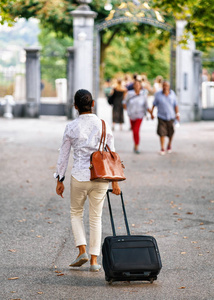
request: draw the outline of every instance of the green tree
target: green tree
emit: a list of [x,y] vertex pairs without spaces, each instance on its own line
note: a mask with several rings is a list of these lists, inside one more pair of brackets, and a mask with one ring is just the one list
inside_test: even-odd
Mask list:
[[0,3],[0,24],[4,24],[6,21],[8,24],[8,25],[12,26],[13,22],[15,22],[16,14],[11,14],[12,8],[15,2],[15,0],[1,0]]
[[202,58],[203,67],[207,69],[209,73],[209,74],[213,74],[211,73],[214,72],[214,48],[209,48],[203,53]]
[[[23,17],[27,19],[31,17],[35,17],[39,19],[44,26],[50,28],[59,33],[68,35],[72,35],[72,19],[69,13],[79,5],[78,1],[70,0],[54,0],[50,1],[42,0],[2,0],[0,6],[2,17],[1,23],[7,20],[13,20],[17,17]],[[175,18],[184,18],[188,20],[187,28],[194,36],[200,47],[209,46],[214,46],[214,40],[213,36],[214,28],[214,24],[213,20],[214,10],[213,0],[153,0],[148,2],[153,8],[157,9],[167,18],[172,15]],[[109,12],[104,9],[104,6],[107,0],[93,0],[90,5],[92,9],[98,12],[97,21],[107,18]],[[112,0],[113,9],[114,11],[122,2],[118,0]],[[127,4],[134,9],[133,6],[133,1],[124,1],[123,3]],[[112,34],[118,30],[115,26],[112,30]],[[144,3],[146,1],[142,0],[138,2]]]
[[169,63],[170,57],[169,42],[163,47],[160,50],[155,47],[156,42],[158,33],[157,33],[152,36],[148,34],[143,34],[137,33],[136,35],[132,35],[124,38],[119,36],[116,36],[113,41],[106,51],[105,68],[105,78],[112,78],[115,73],[123,72],[124,73],[146,73],[149,79],[154,79],[157,75],[161,75],[165,78],[168,78],[169,74]]
[[[72,36],[72,18],[69,12],[73,10],[79,5],[78,1],[74,1],[64,0],[60,1],[56,0],[51,1],[41,0],[19,0],[14,3],[13,8],[9,7],[11,16],[15,16],[29,18],[33,16],[39,19],[43,28],[56,32],[58,37],[67,36]],[[134,35],[138,32],[144,33],[146,32],[152,35],[156,29],[151,26],[140,24],[128,23],[130,24],[117,25],[105,30],[101,31],[101,82],[104,75],[104,63],[106,51],[116,36],[126,37],[127,36]],[[94,0],[91,4],[91,9],[96,11],[98,14],[96,21],[104,20],[107,17],[109,17],[109,12],[104,9],[105,0]],[[120,9],[120,13],[123,14],[128,10],[133,13],[140,9],[131,2],[128,2],[125,7]],[[113,8],[117,8],[122,2],[118,0],[112,0]],[[164,34],[165,38],[160,39],[159,47],[163,45],[162,41],[168,39],[168,33]],[[42,60],[42,65],[45,65],[45,59]],[[110,18],[112,13],[114,10],[110,11]],[[48,47],[47,43],[45,47]]]
[[[106,18],[110,18],[114,15],[117,8],[120,7],[120,12],[126,14],[134,14],[146,3],[151,6],[156,10],[156,14],[162,14],[166,21],[174,25],[176,18],[182,18],[187,20],[187,30],[193,34],[199,48],[203,50],[207,47],[214,47],[214,41],[213,35],[214,29],[214,24],[213,20],[214,10],[213,0],[153,0],[146,2],[143,0],[138,1],[141,6],[135,5],[133,1],[127,1],[111,0],[113,7],[110,13],[103,8],[107,0],[93,0],[90,5],[91,9],[98,13],[97,22]],[[13,20],[17,17],[23,17],[27,19],[31,17],[35,17],[39,19],[42,26],[56,32],[58,36],[72,36],[72,19],[70,12],[78,6],[80,2],[73,0],[54,0],[50,1],[44,0],[21,0],[15,1],[3,0],[0,5],[7,19]],[[140,32],[143,34],[147,33],[151,37],[154,33],[156,29],[151,26],[140,24],[137,25],[132,23],[117,25],[101,32],[101,75],[104,74],[103,64],[107,50],[116,36],[122,37],[126,36],[135,35]],[[168,42],[169,34],[163,31],[156,39],[155,47],[161,49]],[[184,43],[189,36],[187,31],[183,38]],[[154,11],[148,10],[149,12],[154,14]]]
[[193,33],[192,34],[195,40],[199,49],[203,50],[207,47],[214,47],[214,24],[213,20],[214,12],[214,5],[213,0],[153,0],[152,2],[154,8],[159,8],[166,15],[172,14],[175,19],[183,19],[187,20],[186,31],[183,37],[184,44],[189,37],[189,33]]
[[42,46],[41,55],[41,70],[42,78],[50,82],[54,88],[55,79],[60,78],[66,78],[66,61],[67,63],[66,51],[67,47],[71,46],[73,42],[72,38],[68,37],[63,37],[59,36],[53,31],[51,31],[47,28],[42,28],[40,33],[38,37],[40,45]]

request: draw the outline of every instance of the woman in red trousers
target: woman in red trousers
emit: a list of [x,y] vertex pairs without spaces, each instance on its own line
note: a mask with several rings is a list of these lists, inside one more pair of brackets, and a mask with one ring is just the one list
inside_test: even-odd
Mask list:
[[128,115],[130,119],[132,132],[133,132],[134,144],[134,153],[139,154],[139,148],[140,138],[139,131],[140,133],[140,128],[143,118],[146,114],[147,110],[151,115],[151,111],[148,107],[147,100],[148,91],[147,90],[142,88],[141,81],[139,79],[135,81],[134,86],[134,90],[129,90],[123,102],[124,106],[127,110]]

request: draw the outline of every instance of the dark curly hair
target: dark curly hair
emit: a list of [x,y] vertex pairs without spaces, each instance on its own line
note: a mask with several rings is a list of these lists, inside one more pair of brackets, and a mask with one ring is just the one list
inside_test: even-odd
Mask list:
[[76,92],[74,97],[75,105],[78,107],[79,113],[87,112],[91,111],[92,103],[93,101],[91,93],[87,90],[83,89],[81,89]]

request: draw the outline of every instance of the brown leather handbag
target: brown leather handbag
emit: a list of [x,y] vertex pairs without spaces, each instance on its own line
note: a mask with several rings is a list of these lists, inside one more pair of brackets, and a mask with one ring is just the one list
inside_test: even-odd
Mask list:
[[105,123],[102,119],[102,133],[98,151],[96,151],[91,154],[90,161],[90,166],[89,168],[91,172],[91,176],[90,181],[97,179],[103,179],[111,181],[122,181],[126,179],[126,178],[123,171],[124,166],[120,159],[119,155],[115,152],[112,152],[107,144],[105,147],[106,131],[106,127]]

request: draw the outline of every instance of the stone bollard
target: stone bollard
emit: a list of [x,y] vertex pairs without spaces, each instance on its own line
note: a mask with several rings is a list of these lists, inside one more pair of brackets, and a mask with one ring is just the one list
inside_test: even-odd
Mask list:
[[59,78],[55,80],[55,84],[56,88],[57,97],[60,103],[66,103],[67,101],[67,79],[65,78]]
[[3,102],[5,106],[4,109],[4,113],[3,117],[5,118],[12,119],[13,117],[12,110],[12,106],[16,105],[15,104],[15,100],[14,102],[13,97],[12,95],[6,95],[4,98],[4,102]]

